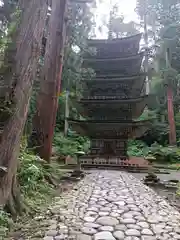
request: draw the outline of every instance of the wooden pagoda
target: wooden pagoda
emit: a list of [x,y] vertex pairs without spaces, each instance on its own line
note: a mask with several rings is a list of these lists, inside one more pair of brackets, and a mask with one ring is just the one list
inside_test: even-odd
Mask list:
[[121,166],[128,159],[127,150],[127,140],[139,137],[144,134],[148,127],[147,122],[138,121],[136,120],[142,113],[148,101],[148,96],[144,94],[145,76],[142,70],[143,53],[139,51],[139,45],[141,37],[141,33],[137,35],[121,39],[103,40],[88,40],[89,47],[93,47],[95,50],[95,54],[86,53],[84,59],[84,67],[92,68],[95,72],[95,77],[92,79],[85,79],[83,97],[78,103],[80,113],[85,120],[70,120],[69,122],[76,131],[78,133],[83,136],[88,136],[91,140],[91,147],[89,155],[82,158],[80,163],[84,166],[100,165],[101,166]]

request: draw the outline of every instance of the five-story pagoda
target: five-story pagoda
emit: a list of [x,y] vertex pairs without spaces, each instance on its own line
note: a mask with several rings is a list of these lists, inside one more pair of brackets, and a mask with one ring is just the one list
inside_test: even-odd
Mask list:
[[127,151],[127,140],[139,137],[147,130],[147,123],[145,122],[136,120],[142,113],[147,103],[148,96],[144,94],[145,73],[142,70],[142,62],[144,54],[138,50],[141,37],[141,33],[137,35],[120,39],[104,40],[90,39],[88,42],[89,47],[96,49],[96,54],[85,53],[84,62],[84,67],[92,68],[95,73],[95,77],[92,79],[88,79],[84,80],[84,86],[83,98],[78,102],[80,113],[86,120],[70,120],[69,122],[79,135],[88,136],[91,140],[91,145],[90,154],[81,159],[81,164],[84,166],[98,165],[109,166],[122,166],[128,158]]

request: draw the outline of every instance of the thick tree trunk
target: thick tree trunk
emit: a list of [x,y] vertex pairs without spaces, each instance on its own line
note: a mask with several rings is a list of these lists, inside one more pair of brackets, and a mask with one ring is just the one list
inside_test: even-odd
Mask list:
[[13,97],[14,106],[12,114],[6,122],[1,135],[0,150],[0,205],[4,206],[6,204],[11,212],[14,214],[20,209],[19,196],[20,195],[17,186],[16,176],[18,161],[18,157],[21,138],[28,110],[29,102],[31,95],[33,82],[35,78],[36,70],[40,54],[41,46],[41,41],[43,34],[47,12],[47,5],[45,0],[34,0],[22,1],[19,2],[26,3],[23,7],[25,6],[23,14],[22,12],[21,24],[18,32],[16,50],[13,79],[15,83]]
[[52,10],[49,25],[49,32],[46,45],[45,60],[42,78],[40,85],[40,92],[37,101],[37,111],[34,118],[33,125],[33,132],[37,141],[37,151],[40,157],[50,162],[51,153],[53,137],[54,129],[56,120],[56,116],[58,104],[58,96],[60,91],[61,77],[63,61],[64,49],[65,40],[66,36],[66,28],[65,19],[67,3],[67,0],[52,0]]
[[146,75],[145,83],[146,85],[146,95],[148,95],[150,91],[149,78],[148,73],[149,75],[148,70],[148,64],[149,66],[148,59],[148,36],[147,21],[147,14],[145,11],[144,18],[144,35],[145,51],[144,67]]
[[167,92],[168,108],[168,113],[169,129],[169,144],[172,146],[176,146],[176,130],[174,117],[174,113],[173,98],[173,93],[172,88],[171,86],[167,86]]

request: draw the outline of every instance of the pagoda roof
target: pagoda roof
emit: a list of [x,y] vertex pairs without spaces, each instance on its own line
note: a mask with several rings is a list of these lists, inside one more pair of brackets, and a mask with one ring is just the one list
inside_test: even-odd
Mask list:
[[149,121],[120,121],[122,122],[114,121],[104,121],[86,120],[88,121],[82,120],[73,120],[69,119],[70,124],[76,132],[82,136],[88,136],[91,138],[114,138],[121,139],[134,138],[138,138],[144,134],[148,129],[150,124]]
[[125,77],[105,78],[97,78],[90,80],[85,80],[84,83],[86,85],[84,89],[84,96],[87,97],[88,95],[88,99],[95,98],[93,97],[99,98],[107,93],[107,96],[112,96],[112,98],[118,96],[123,98],[123,96],[134,97],[139,97],[143,88],[145,81],[145,75],[143,74],[141,75],[133,76],[129,77]]
[[[148,103],[149,98],[149,94],[144,96],[140,96],[139,98],[119,99],[81,99],[79,102],[80,106],[80,114],[83,116],[92,118],[95,116],[97,117],[98,115],[110,117],[126,116],[127,114],[127,117],[131,116],[131,118],[137,118],[142,114],[145,107]],[[114,113],[116,114],[114,116],[113,112]]]
[[126,37],[121,38],[107,39],[88,39],[87,42],[88,46],[93,46],[93,47],[95,46],[96,47],[100,45],[108,44],[112,45],[110,44],[119,44],[117,45],[129,42],[135,42],[138,41],[139,43],[142,36],[141,32],[140,34],[138,34]]
[[141,69],[142,60],[144,55],[144,54],[142,51],[141,53],[129,57],[119,58],[112,58],[104,59],[106,58],[100,59],[84,59],[83,66],[83,67],[88,68],[92,68],[96,73],[96,74],[116,73],[120,73],[119,75],[123,76],[127,75],[128,76],[134,75],[138,75]]
[[106,81],[106,83],[109,82],[117,83],[118,82],[128,82],[126,83],[133,81],[140,80],[143,79],[144,81],[146,76],[145,73],[139,73],[141,74],[130,76],[123,76],[119,75],[121,76],[116,75],[104,76],[101,77],[101,76],[93,78],[94,79],[84,79],[83,82],[88,85],[96,84],[100,84],[100,83],[104,84]]
[[142,34],[138,34],[133,36],[121,38],[111,39],[91,39],[87,40],[88,47],[95,48],[95,53],[91,52],[86,52],[84,56],[84,57],[95,58],[100,58],[104,57],[104,58],[128,56],[133,54],[137,54],[139,51],[139,45]]

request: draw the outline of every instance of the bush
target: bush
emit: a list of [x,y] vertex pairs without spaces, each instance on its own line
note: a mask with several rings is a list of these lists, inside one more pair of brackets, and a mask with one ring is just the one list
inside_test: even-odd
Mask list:
[[143,157],[147,156],[149,151],[149,147],[143,142],[138,140],[132,140],[128,141],[128,155],[130,156]]
[[150,150],[151,154],[155,157],[157,162],[168,163],[174,163],[180,161],[180,148],[167,146],[165,147],[160,145],[156,143],[154,143],[150,148]]
[[17,175],[20,186],[21,192],[26,203],[31,212],[39,210],[42,206],[43,204],[48,202],[55,193],[55,189],[53,185],[51,184],[53,179],[53,181],[58,183],[58,179],[59,180],[62,173],[61,169],[59,167],[58,163],[54,162],[50,164],[43,160],[39,157],[28,151],[26,147],[26,141],[27,140],[23,141],[21,145],[21,149],[19,159],[19,164],[18,173]]
[[54,139],[54,147],[56,154],[65,156],[69,156],[67,155],[74,157],[76,152],[81,150],[85,152],[88,152],[89,146],[89,142],[87,138],[84,138],[77,135],[72,132],[69,132],[68,137],[63,137],[65,136],[61,133],[56,133]]
[[147,160],[148,158],[150,159],[154,162],[165,163],[175,163],[180,162],[180,148],[176,147],[164,146],[160,145],[157,143],[152,144],[151,147],[148,147],[144,142],[136,140],[137,141],[129,141],[128,144],[128,152],[129,156],[145,157]]

